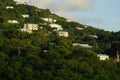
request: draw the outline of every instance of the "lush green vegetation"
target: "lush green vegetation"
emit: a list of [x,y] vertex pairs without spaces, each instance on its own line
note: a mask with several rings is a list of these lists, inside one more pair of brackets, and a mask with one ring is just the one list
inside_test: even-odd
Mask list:
[[[46,10],[35,8],[37,7],[26,5],[15,5],[15,2],[12,0],[1,0],[0,3],[0,80],[120,80],[120,62],[115,62],[116,55],[120,53],[120,32],[110,32],[88,26],[87,28],[82,24],[75,22],[67,22],[65,18],[57,16],[56,14],[52,14],[47,8]],[[44,17],[50,17],[57,20],[57,22],[55,23],[62,25],[63,29],[69,32],[69,37],[60,37],[56,35],[54,31],[52,31],[49,27],[49,25],[43,25],[44,22],[41,18]],[[19,31],[18,29],[22,27],[24,23],[36,23],[43,27],[43,29],[39,29],[38,31],[35,31],[31,34],[24,32]],[[94,47],[91,49],[80,47],[74,47],[73,48],[72,43],[85,43],[89,44]],[[110,55],[110,60],[102,61],[101,62],[97,56],[98,53],[102,53]],[[10,24],[6,22],[10,19],[14,19],[19,21],[19,24]],[[10,5],[14,6],[14,10],[6,10],[5,7]],[[30,17],[26,19],[21,17],[22,14],[28,14],[31,16]],[[84,28],[86,28],[83,30],[78,30],[74,28],[77,26]],[[99,38],[95,38],[88,36],[90,35],[97,35],[98,37]],[[48,33],[51,32],[51,34]]]

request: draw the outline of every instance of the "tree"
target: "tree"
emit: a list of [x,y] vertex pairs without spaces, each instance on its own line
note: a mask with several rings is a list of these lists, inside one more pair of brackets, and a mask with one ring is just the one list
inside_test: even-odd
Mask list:
[[11,39],[9,43],[7,45],[13,49],[14,50],[18,49],[17,50],[17,53],[19,57],[21,54],[21,50],[28,46],[30,43],[30,41],[21,40],[16,38],[12,38],[14,39]]
[[120,42],[116,41],[115,40],[112,44],[112,45],[111,49],[113,53],[112,54],[112,55],[116,55],[116,59],[118,60],[115,61],[119,62],[120,60],[119,61],[120,53]]

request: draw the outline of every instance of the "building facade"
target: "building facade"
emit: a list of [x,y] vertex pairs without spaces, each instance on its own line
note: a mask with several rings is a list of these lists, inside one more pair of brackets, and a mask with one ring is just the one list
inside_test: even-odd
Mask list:
[[109,59],[109,56],[105,54],[99,54],[96,56],[98,56],[100,60],[104,61]]
[[23,19],[24,18],[28,18],[30,16],[27,14],[22,14]]
[[14,9],[14,7],[12,6],[6,6],[6,9]]
[[50,24],[50,27],[55,29],[53,30],[56,31],[63,30],[61,26],[62,25],[54,24]]
[[73,43],[73,47],[80,46],[86,48],[91,48],[93,47],[87,44],[83,44],[77,43]]
[[8,20],[8,23],[15,24],[19,23],[18,22],[17,20]]
[[69,36],[68,32],[64,31],[59,31],[57,32],[58,36],[68,37]]
[[38,24],[24,24],[24,27],[20,29],[21,31],[25,32],[32,33],[33,30],[38,30],[39,28]]

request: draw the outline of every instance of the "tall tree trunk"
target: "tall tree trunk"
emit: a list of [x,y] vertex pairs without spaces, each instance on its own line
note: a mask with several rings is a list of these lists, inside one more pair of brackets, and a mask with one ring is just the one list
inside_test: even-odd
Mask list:
[[18,47],[18,56],[20,56],[21,52],[20,47]]
[[117,58],[117,62],[119,62],[119,55],[118,51],[116,52]]

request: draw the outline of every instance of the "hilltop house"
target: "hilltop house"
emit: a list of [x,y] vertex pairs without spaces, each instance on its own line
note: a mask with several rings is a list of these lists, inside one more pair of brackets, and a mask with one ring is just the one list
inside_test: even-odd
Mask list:
[[18,22],[17,20],[8,20],[8,23],[15,24],[19,23]]
[[6,9],[14,9],[14,7],[12,6],[6,6]]
[[63,30],[61,26],[62,25],[54,24],[50,24],[50,27],[55,29],[53,30],[56,31]]
[[96,56],[98,56],[100,60],[104,61],[109,59],[109,55],[103,54],[99,54]]
[[96,35],[87,35],[93,38],[98,38],[98,36]]
[[51,18],[42,18],[44,21],[52,23],[56,23],[54,22],[58,21]]
[[85,28],[77,27],[79,26],[75,27],[75,29],[79,30],[83,30]]
[[68,37],[68,32],[64,31],[58,31],[57,34],[59,36]]
[[91,48],[93,47],[87,44],[85,44],[75,43],[71,44],[74,46],[72,47],[80,46],[86,48]]
[[83,26],[86,28],[88,28],[88,26],[86,25]]
[[20,29],[23,33],[24,32],[32,33],[33,30],[38,30],[38,26],[39,28],[38,24],[24,24],[24,27]]
[[44,21],[52,23],[53,21],[53,19],[51,18],[42,18]]
[[25,2],[14,1],[16,2],[16,5],[27,5],[27,3]]
[[69,19],[66,19],[66,22],[73,22]]

